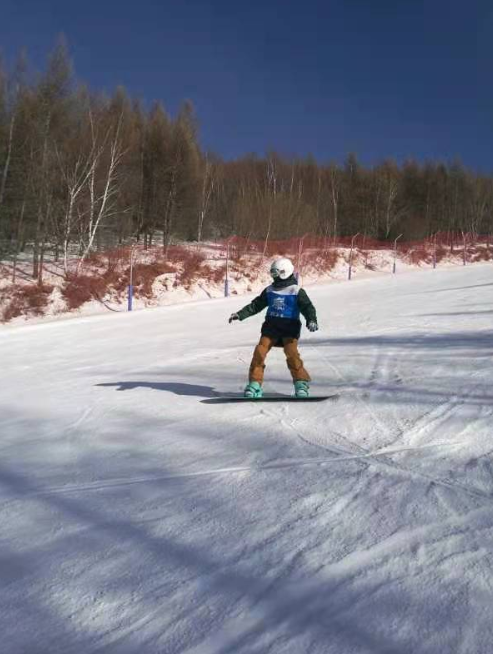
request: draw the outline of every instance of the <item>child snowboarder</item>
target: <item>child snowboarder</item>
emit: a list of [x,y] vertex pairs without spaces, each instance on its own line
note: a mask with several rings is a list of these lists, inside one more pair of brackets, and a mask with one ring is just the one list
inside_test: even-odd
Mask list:
[[310,376],[306,370],[298,352],[298,342],[301,330],[300,313],[305,317],[308,330],[314,333],[318,328],[316,311],[305,290],[299,287],[292,262],[286,258],[280,258],[273,262],[269,270],[274,282],[249,304],[229,317],[229,324],[237,319],[241,321],[260,312],[267,307],[266,318],[261,329],[261,338],[254,351],[249,371],[249,381],[244,391],[244,397],[259,398],[263,395],[262,387],[266,357],[272,346],[283,346],[287,363],[293,379],[296,397],[309,397]]

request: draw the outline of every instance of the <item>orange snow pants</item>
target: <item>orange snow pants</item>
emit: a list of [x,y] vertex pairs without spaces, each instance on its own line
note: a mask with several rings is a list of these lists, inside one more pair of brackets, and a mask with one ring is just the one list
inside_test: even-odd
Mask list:
[[[280,340],[266,336],[262,336],[254,351],[249,371],[249,382],[255,381],[262,384],[264,376],[265,362],[267,355],[273,346]],[[304,366],[298,350],[298,340],[294,338],[283,338],[282,343],[286,357],[288,367],[290,371],[293,381],[312,381]]]

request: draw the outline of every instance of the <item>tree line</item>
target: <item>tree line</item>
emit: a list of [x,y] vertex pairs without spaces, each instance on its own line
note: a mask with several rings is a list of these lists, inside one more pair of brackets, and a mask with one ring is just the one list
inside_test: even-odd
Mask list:
[[165,251],[174,240],[224,239],[232,235],[267,242],[313,233],[333,241],[358,232],[374,239],[387,240],[402,234],[406,240],[419,240],[440,232],[487,234],[493,230],[493,177],[468,170],[458,161],[452,163],[407,161],[400,165],[390,159],[370,167],[361,165],[354,153],[343,162],[318,163],[313,157],[287,157],[273,151],[264,156],[248,154],[230,162],[200,147],[197,118],[190,102],[184,102],[174,118],[158,102],[148,107],[119,87],[109,96],[94,92],[75,78],[64,41],[59,42],[49,57],[44,72],[34,75],[22,54],[11,70],[0,62],[0,258],[16,258],[23,252],[32,257],[32,276],[42,282],[43,260],[49,254],[67,265],[70,257],[79,256],[80,266],[91,251],[137,241],[146,246],[161,244]]

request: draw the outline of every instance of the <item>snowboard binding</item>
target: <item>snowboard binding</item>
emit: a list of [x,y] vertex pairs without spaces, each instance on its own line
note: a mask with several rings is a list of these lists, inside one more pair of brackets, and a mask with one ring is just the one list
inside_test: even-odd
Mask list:
[[263,390],[261,384],[258,382],[252,381],[254,382],[249,382],[246,386],[244,390],[244,397],[252,399],[259,398],[263,397]]
[[308,382],[304,381],[295,381],[294,384],[295,392],[295,396],[298,398],[308,398],[309,396],[309,386]]

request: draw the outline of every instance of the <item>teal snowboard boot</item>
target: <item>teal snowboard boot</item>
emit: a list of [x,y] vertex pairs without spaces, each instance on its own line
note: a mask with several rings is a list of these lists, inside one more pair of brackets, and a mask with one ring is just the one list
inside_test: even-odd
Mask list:
[[257,382],[253,381],[248,383],[244,390],[244,397],[253,399],[257,398],[261,398],[263,395],[263,390],[261,384]]
[[305,381],[295,381],[294,384],[295,392],[295,396],[298,398],[305,398],[309,397],[309,383]]

